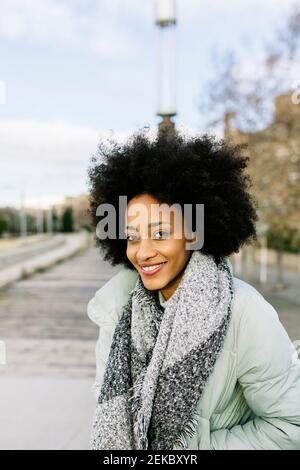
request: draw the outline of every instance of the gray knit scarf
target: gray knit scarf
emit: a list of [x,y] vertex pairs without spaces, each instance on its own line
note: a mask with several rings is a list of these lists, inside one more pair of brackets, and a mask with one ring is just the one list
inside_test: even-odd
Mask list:
[[211,256],[203,254],[199,251],[193,251],[179,284],[173,295],[165,302],[165,309],[159,304],[158,291],[148,291],[139,277],[115,330],[94,419],[91,440],[91,448],[95,450],[126,450],[141,449],[172,450],[176,445],[184,449],[188,447],[187,439],[196,431],[197,421],[196,407],[222,348],[231,316],[233,295],[233,280],[228,261],[226,257],[217,265]]

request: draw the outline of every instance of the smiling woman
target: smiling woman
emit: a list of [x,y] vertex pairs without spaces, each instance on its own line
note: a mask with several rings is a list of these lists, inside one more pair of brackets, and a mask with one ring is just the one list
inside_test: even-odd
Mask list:
[[[120,224],[124,224],[125,237],[96,238],[96,242],[112,265],[123,265],[123,269],[99,290],[88,306],[88,315],[101,329],[96,351],[97,369],[95,392],[98,402],[92,429],[91,448],[96,449],[156,449],[160,450],[187,449],[300,449],[300,364],[293,361],[292,345],[274,309],[254,287],[234,277],[228,256],[256,237],[255,224],[257,217],[254,203],[248,191],[251,182],[244,173],[248,160],[242,153],[242,149],[207,136],[188,138],[176,134],[161,134],[153,141],[141,134],[134,135],[125,145],[99,146],[99,160],[95,157],[89,172],[91,192],[91,214],[93,223],[97,228],[99,204],[109,204],[115,207],[118,233],[122,233]],[[196,204],[204,204],[203,240],[199,240]],[[124,213],[119,205],[119,195],[128,197]],[[192,209],[192,217],[185,217],[184,207],[188,203]]]
[[[181,213],[169,212],[171,223],[163,220],[159,220],[159,213],[160,205],[158,200],[149,194],[145,194],[132,198],[128,205],[127,210],[127,219],[129,223],[136,218],[133,216],[128,216],[132,211],[135,215],[141,206],[145,209],[142,213],[143,217],[139,217],[141,228],[138,237],[129,233],[126,254],[129,260],[135,268],[141,275],[145,287],[149,290],[160,290],[165,299],[169,298],[177,288],[191,253],[185,249],[186,239],[183,226],[181,226],[181,233],[175,233],[175,227],[178,225],[173,221],[177,215],[180,220]],[[126,227],[132,231],[135,227],[131,225]],[[152,221],[147,225],[148,220]],[[151,220],[151,216],[155,219]]]

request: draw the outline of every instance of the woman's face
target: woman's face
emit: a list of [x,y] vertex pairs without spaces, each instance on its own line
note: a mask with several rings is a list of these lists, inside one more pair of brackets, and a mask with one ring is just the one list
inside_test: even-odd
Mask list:
[[[191,254],[191,250],[186,250],[185,246],[187,241],[191,242],[191,238],[185,238],[184,227],[184,223],[178,223],[181,219],[177,217],[179,212],[168,211],[168,217],[159,209],[159,201],[149,194],[142,194],[130,200],[127,206],[125,221],[126,220],[127,251],[126,252],[128,258],[140,275],[144,285],[149,290],[160,290],[165,299],[169,299],[175,291],[180,281]],[[147,265],[156,267],[147,269]]]

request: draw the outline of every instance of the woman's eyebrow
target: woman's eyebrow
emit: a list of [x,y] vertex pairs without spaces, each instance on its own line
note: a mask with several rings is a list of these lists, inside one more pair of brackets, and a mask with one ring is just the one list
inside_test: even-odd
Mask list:
[[[156,222],[150,223],[148,225],[149,228],[155,226],[164,225],[162,224],[172,225],[168,222],[164,221],[160,222]],[[131,229],[135,230],[135,227],[131,226],[132,225],[128,225],[127,224],[126,229]]]

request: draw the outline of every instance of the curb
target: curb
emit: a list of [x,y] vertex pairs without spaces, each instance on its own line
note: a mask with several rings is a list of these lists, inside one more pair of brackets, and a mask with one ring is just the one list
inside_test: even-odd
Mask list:
[[81,232],[78,234],[66,235],[66,241],[63,247],[56,248],[42,255],[38,255],[28,260],[22,262],[0,271],[0,290],[4,289],[11,284],[21,279],[26,279],[36,273],[44,271],[63,261],[64,261],[86,250],[90,245],[90,238],[87,232]]

